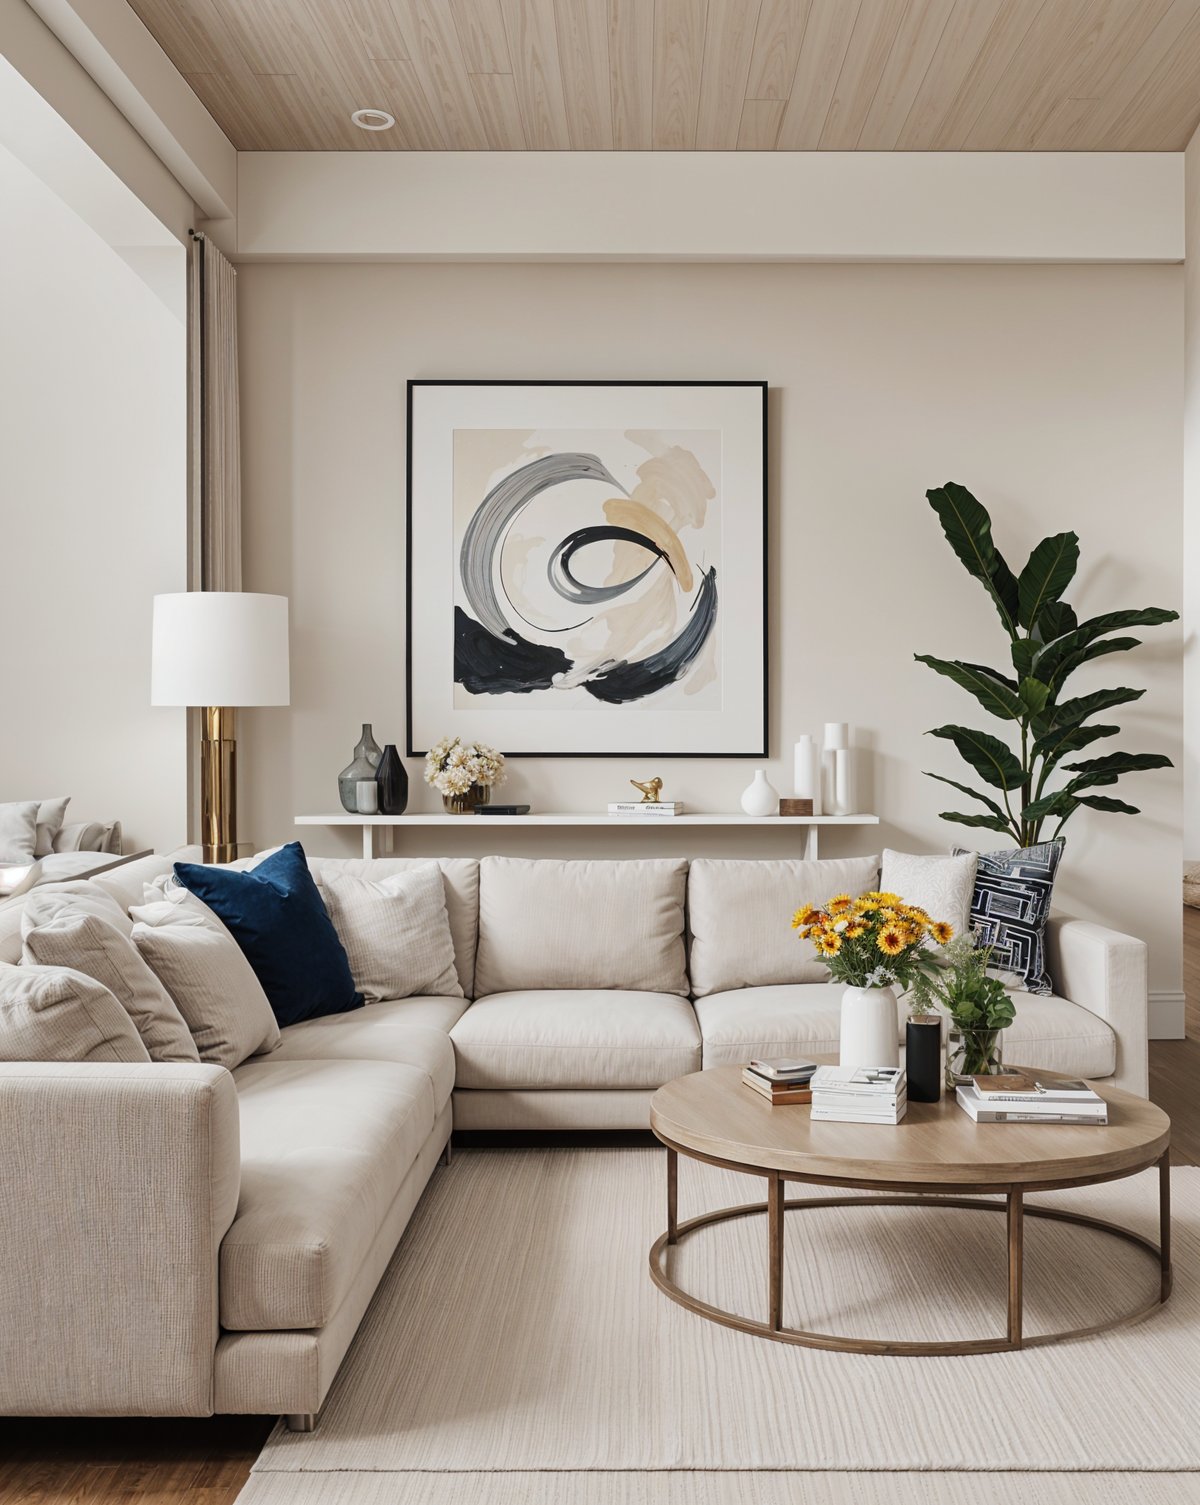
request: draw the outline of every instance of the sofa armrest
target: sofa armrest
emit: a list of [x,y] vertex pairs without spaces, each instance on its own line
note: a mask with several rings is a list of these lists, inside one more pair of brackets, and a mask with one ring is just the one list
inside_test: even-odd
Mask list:
[[1147,947],[1143,941],[1097,924],[1062,915],[1053,915],[1047,927],[1046,938],[1049,968],[1059,994],[1103,1019],[1116,1034],[1116,1068],[1111,1079],[1113,1084],[1147,1098],[1148,1094],[1148,982]]
[[238,1104],[231,1075],[219,1066],[182,1064],[0,1063],[0,1348],[0,1415],[208,1415],[212,1412],[213,1355],[218,1334],[218,1248],[235,1215],[240,1175]]

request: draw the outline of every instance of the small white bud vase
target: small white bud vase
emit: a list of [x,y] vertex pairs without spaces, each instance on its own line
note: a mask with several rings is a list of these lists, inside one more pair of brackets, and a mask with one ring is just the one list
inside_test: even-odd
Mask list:
[[863,988],[847,986],[842,994],[840,1024],[840,1066],[853,1068],[891,1066],[899,1066],[899,1027],[896,994],[893,987]]
[[778,815],[779,794],[766,778],[766,770],[757,768],[752,782],[742,794],[740,803],[743,810],[747,815],[758,817]]
[[794,783],[793,794],[797,799],[813,799],[815,811],[818,803],[816,746],[811,735],[802,735],[794,745]]

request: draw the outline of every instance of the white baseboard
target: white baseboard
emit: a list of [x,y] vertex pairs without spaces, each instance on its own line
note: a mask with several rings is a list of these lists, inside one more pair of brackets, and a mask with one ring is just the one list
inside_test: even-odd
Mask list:
[[1149,992],[1149,1039],[1185,1039],[1185,994],[1181,991],[1159,991]]

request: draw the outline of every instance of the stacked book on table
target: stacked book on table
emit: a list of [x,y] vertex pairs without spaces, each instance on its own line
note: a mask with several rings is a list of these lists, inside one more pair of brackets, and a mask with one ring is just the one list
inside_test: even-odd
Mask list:
[[814,1063],[786,1058],[767,1060],[753,1060],[743,1068],[742,1082],[773,1105],[806,1104],[813,1098],[808,1084],[817,1068]]
[[609,815],[634,816],[645,818],[671,818],[685,813],[683,802],[649,801],[609,802],[608,811]]
[[1084,1081],[1048,1078],[1043,1081],[1032,1075],[1010,1073],[1005,1075],[976,1076],[956,1089],[957,1102],[973,1120],[980,1123],[1025,1123],[1108,1124],[1107,1102]]
[[812,1120],[858,1123],[898,1124],[904,1117],[907,1109],[906,1071],[899,1067],[862,1067],[820,1066],[812,1077]]

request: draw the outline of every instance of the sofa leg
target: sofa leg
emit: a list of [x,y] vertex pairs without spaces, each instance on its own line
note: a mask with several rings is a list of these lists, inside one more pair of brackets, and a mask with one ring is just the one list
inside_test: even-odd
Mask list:
[[453,1155],[452,1144],[452,1135],[446,1142],[439,1160],[439,1164],[447,1167],[451,1164]]
[[289,1413],[284,1418],[288,1430],[297,1433],[312,1433],[315,1429],[317,1416],[313,1413]]

